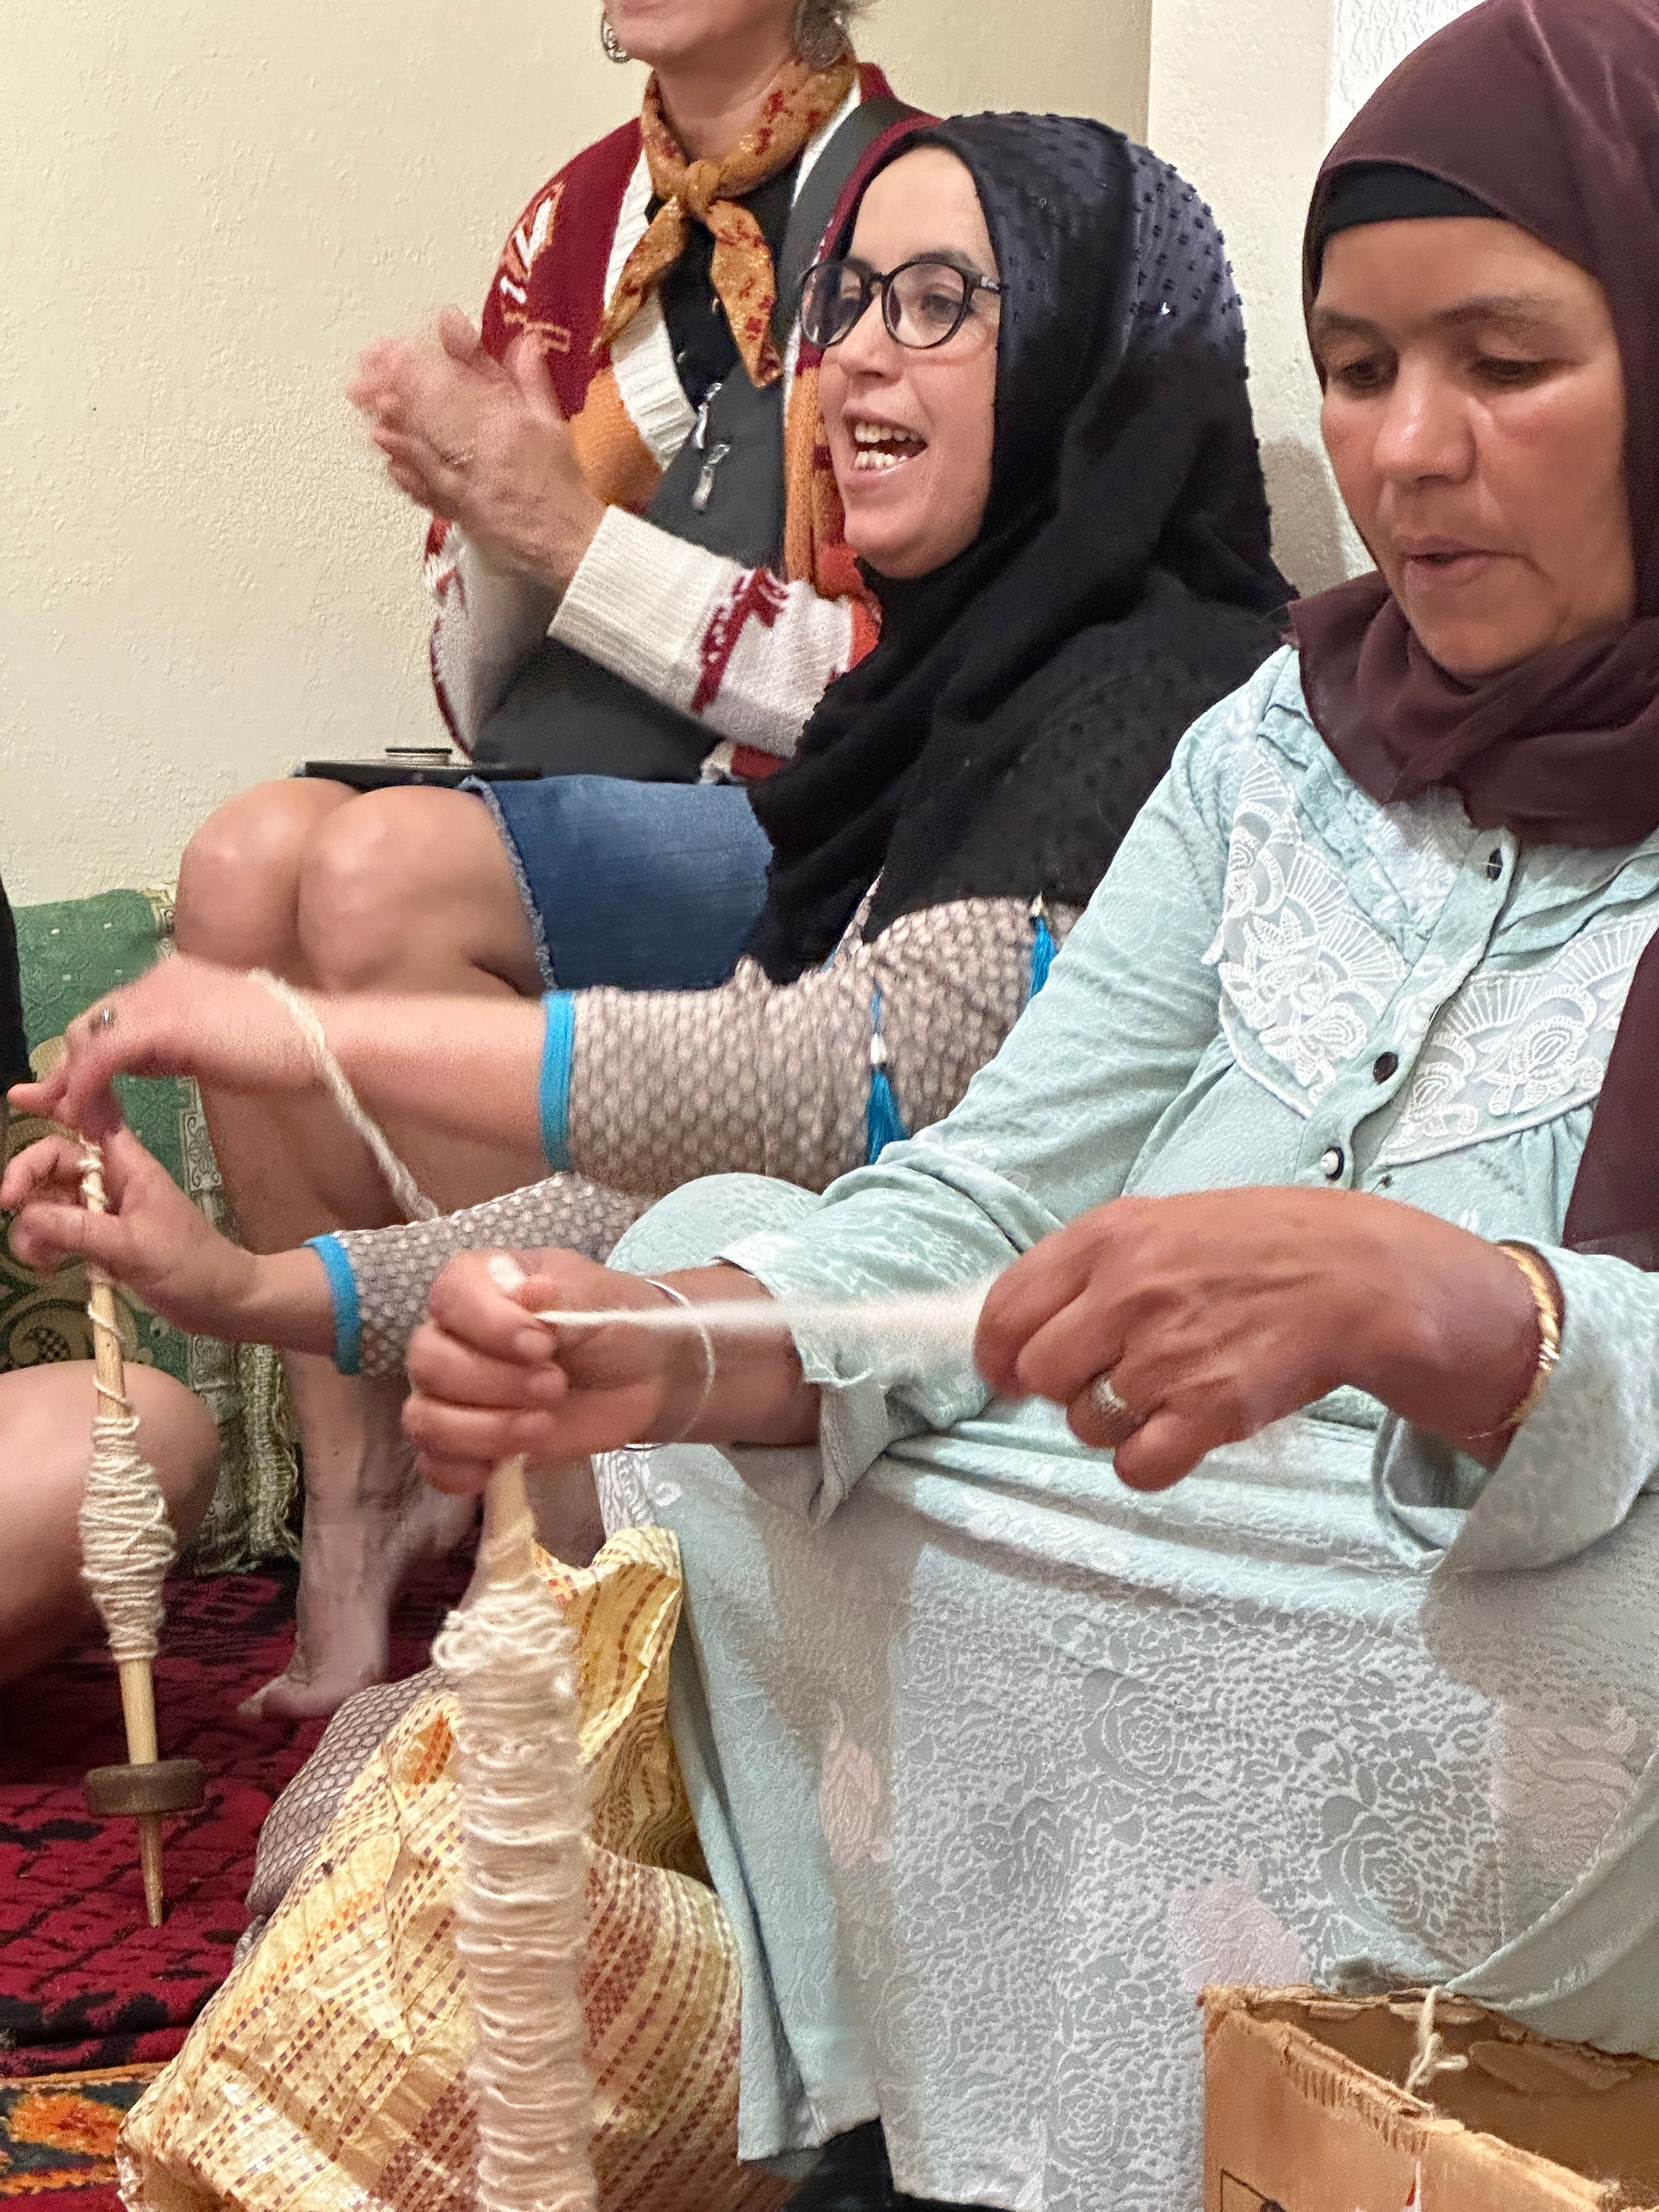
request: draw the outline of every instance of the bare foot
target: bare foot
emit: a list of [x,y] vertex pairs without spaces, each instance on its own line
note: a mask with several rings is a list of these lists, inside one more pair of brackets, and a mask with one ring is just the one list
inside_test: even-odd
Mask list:
[[398,1422],[405,1386],[401,1377],[346,1377],[320,1359],[295,1356],[287,1364],[305,1454],[306,1504],[295,1651],[287,1668],[239,1708],[244,1717],[288,1722],[331,1714],[356,1691],[385,1679],[389,1658],[389,1617],[399,1592],[413,1570],[448,1553],[468,1534],[476,1516],[475,1501],[441,1495],[422,1484]]
[[245,1718],[289,1722],[331,1714],[355,1692],[386,1678],[390,1613],[402,1589],[416,1568],[446,1556],[470,1535],[477,1517],[477,1500],[443,1495],[417,1482],[397,1494],[360,1500],[344,1513],[325,1500],[308,1499],[302,1550],[295,1652],[285,1670],[242,1703],[238,1711]]

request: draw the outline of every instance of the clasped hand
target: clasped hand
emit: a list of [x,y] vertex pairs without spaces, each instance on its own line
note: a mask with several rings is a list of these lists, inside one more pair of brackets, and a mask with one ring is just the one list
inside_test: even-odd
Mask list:
[[489,355],[466,317],[450,307],[439,319],[435,338],[380,340],[361,355],[347,388],[348,398],[363,412],[393,482],[416,502],[459,526],[489,567],[530,579],[558,595],[567,588],[603,517],[604,505],[588,486],[556,397],[541,342],[527,335],[516,339],[501,363]]

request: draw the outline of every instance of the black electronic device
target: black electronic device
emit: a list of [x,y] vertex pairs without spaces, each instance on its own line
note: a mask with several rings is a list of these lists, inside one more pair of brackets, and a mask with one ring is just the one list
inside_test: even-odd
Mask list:
[[454,788],[472,779],[488,781],[536,780],[542,771],[533,765],[475,763],[454,760],[447,748],[390,748],[377,759],[343,760],[313,759],[302,763],[296,774],[333,781],[361,792],[414,785]]

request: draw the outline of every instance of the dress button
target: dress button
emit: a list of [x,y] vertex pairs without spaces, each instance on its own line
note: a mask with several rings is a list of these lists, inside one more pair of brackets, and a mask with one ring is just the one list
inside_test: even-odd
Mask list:
[[1488,855],[1486,866],[1486,872],[1489,879],[1495,881],[1501,876],[1503,868],[1503,857],[1501,848],[1494,848]]
[[1391,1050],[1379,1054],[1373,1064],[1373,1076],[1376,1083],[1382,1084],[1389,1080],[1397,1071],[1399,1065],[1398,1055]]
[[1328,1179],[1334,1181],[1342,1175],[1346,1164],[1345,1153],[1341,1148],[1334,1146],[1326,1149],[1321,1157],[1319,1164],[1322,1171]]

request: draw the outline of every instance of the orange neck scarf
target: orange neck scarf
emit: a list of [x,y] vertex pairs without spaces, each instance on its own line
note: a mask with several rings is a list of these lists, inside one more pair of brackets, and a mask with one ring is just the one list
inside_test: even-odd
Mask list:
[[595,339],[596,348],[612,343],[684,252],[692,221],[704,225],[714,237],[710,277],[751,382],[759,387],[776,381],[783,368],[770,326],[777,294],[775,275],[765,237],[741,198],[786,168],[842,105],[855,82],[858,66],[849,52],[829,70],[812,70],[799,60],[787,64],[772,88],[753,126],[721,160],[688,162],[665,122],[654,73],[647,88],[641,124],[642,143],[654,194],[664,203],[625,264]]

